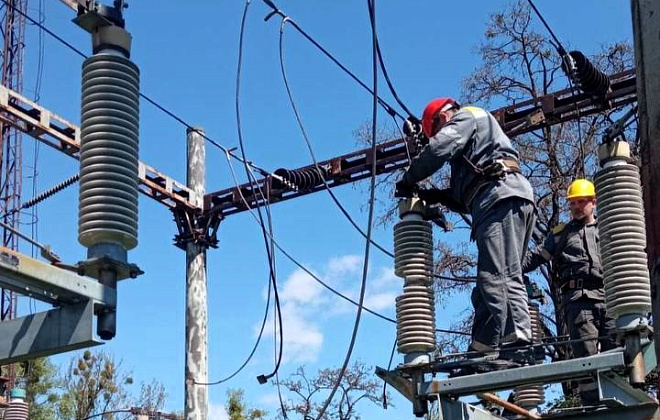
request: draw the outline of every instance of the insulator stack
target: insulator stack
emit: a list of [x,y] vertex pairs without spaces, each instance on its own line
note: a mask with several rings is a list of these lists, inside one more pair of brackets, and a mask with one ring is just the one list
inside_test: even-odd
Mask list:
[[139,106],[139,69],[127,58],[119,55],[97,54],[85,60],[83,66],[80,173],[79,217],[78,241],[87,248],[100,244],[116,244],[128,250],[137,246],[138,140]]
[[283,179],[282,180],[274,179],[274,187],[279,188],[285,187],[295,189],[302,191],[308,190],[323,184],[323,180],[327,179],[328,171],[325,167],[309,167],[297,170],[278,169],[273,173]]
[[416,284],[412,281],[404,286],[403,293],[396,298],[397,338],[397,349],[401,354],[422,353],[429,353],[435,350],[436,345],[435,328],[435,312],[434,295],[431,287],[427,284]]
[[[616,319],[626,316],[634,318],[643,317],[651,310],[650,278],[647,264],[645,219],[639,171],[637,167],[624,161],[619,161],[600,170],[595,178],[598,212],[598,225],[600,236],[600,247],[603,269],[605,296],[608,313]],[[622,322],[617,321],[618,326],[622,326]]]
[[571,51],[569,54],[574,64],[574,71],[567,71],[566,62],[562,66],[564,70],[574,81],[583,92],[598,96],[605,96],[610,86],[610,81],[608,76],[603,72],[595,67],[585,55],[579,51]]
[[432,287],[433,275],[433,249],[432,228],[430,224],[422,219],[425,209],[424,203],[417,199],[409,199],[400,201],[400,212],[402,220],[394,226],[394,234],[395,274],[404,279],[403,293],[396,300],[397,334],[397,350],[404,355],[414,358],[420,355],[428,355],[436,349],[435,325],[435,301]]
[[428,281],[432,280],[433,260],[432,228],[430,223],[422,220],[404,220],[395,225],[394,234],[395,274],[408,280],[415,280]]
[[23,389],[13,389],[10,394],[11,400],[10,404],[5,410],[3,420],[28,420],[29,416],[29,406],[27,402],[25,402],[26,395],[26,391]]
[[[542,384],[533,384],[516,387],[514,389],[514,400],[515,404],[528,410],[532,410],[536,409],[545,402],[544,395],[544,389]],[[538,304],[534,302],[529,302],[529,309],[531,322],[532,340],[533,344],[541,343],[543,335],[540,311]],[[542,361],[542,356],[537,356],[537,360]]]

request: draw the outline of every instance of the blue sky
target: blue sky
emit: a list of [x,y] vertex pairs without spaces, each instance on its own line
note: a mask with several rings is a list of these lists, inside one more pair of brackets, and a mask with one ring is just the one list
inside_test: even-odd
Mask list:
[[[133,35],[133,60],[141,67],[141,90],[191,124],[204,127],[210,137],[226,146],[237,146],[234,98],[239,27],[244,1],[133,1],[126,13],[127,27]],[[141,195],[140,202],[140,246],[129,255],[147,274],[119,285],[118,336],[104,347],[122,359],[139,380],[159,379],[169,391],[167,410],[183,409],[185,254],[171,244],[176,228],[169,210]],[[509,3],[504,1],[452,2],[413,0],[405,2],[382,1],[377,4],[378,33],[389,74],[402,100],[418,114],[430,98],[459,94],[461,80],[480,64],[475,52],[490,15]],[[209,380],[216,380],[234,372],[252,348],[263,312],[268,277],[261,232],[248,213],[229,217],[219,228],[220,247],[208,253],[209,313]],[[261,1],[254,0],[249,11],[245,36],[241,107],[246,154],[258,165],[269,170],[310,164],[311,160],[287,100],[278,63],[279,18],[262,21],[269,10]],[[291,86],[319,160],[355,150],[354,130],[371,118],[371,97],[289,26],[285,35],[287,69]],[[336,208],[327,194],[323,192],[273,206],[275,237],[283,247],[330,284],[354,297],[358,294],[364,242]],[[354,319],[354,309],[317,286],[283,257],[278,257],[285,340],[283,376],[305,363],[309,371],[342,364]],[[276,4],[362,79],[371,85],[371,41],[366,2],[341,0],[331,2],[280,0]],[[631,38],[629,3],[610,0],[540,1],[536,3],[562,41],[589,54],[597,52],[603,44]],[[81,58],[46,35],[41,105],[72,122],[79,123]],[[140,160],[185,183],[185,128],[147,103],[141,103]],[[49,244],[69,263],[84,259],[85,249],[77,243],[77,188],[73,187],[40,204],[38,238]],[[223,419],[222,406],[227,388],[245,387],[248,401],[274,412],[276,407],[275,387],[257,384],[256,376],[273,370],[272,321],[263,343],[246,369],[229,383],[209,388],[212,420]],[[365,313],[353,357],[371,365],[386,366],[395,332],[394,326]],[[392,260],[373,248],[367,298],[368,306],[394,318],[393,302],[402,282],[392,275]],[[85,52],[90,52],[90,36],[72,23],[73,12],[55,0],[45,0],[46,26]],[[37,190],[43,190],[77,172],[77,162],[44,146],[39,149]],[[207,147],[207,191],[221,190],[233,184],[223,154],[209,143]],[[33,97],[38,53],[36,28],[28,26],[24,95]],[[364,188],[342,187],[335,191],[360,225],[366,225]],[[412,418],[410,405],[393,392],[396,408],[384,412],[376,407],[363,406],[364,419]],[[31,197],[30,167],[33,161],[34,140],[24,137],[24,199]],[[438,327],[448,327],[456,311],[469,303],[458,299],[438,312]],[[374,239],[391,249],[391,230],[378,228]],[[394,103],[382,82],[378,89],[389,103]],[[20,299],[20,312],[28,312],[28,300]],[[31,16],[36,16],[38,2],[30,1]],[[390,119],[381,111],[379,121]]]

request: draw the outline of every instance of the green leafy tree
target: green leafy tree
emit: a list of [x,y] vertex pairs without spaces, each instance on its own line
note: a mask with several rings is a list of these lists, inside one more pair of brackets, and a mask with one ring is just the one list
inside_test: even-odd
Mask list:
[[245,401],[245,394],[243,389],[231,389],[227,391],[227,399],[226,410],[230,420],[257,420],[266,418],[267,412],[261,409],[255,408],[250,408]]

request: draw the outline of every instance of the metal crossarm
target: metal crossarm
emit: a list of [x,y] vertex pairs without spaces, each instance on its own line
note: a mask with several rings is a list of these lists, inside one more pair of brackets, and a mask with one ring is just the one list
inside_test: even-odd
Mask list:
[[[0,121],[8,124],[53,148],[79,160],[80,146],[79,127],[33,102],[21,95],[3,86],[0,86]],[[201,197],[196,197],[195,193],[182,184],[143,162],[139,162],[139,190],[144,194],[150,197],[172,209],[178,206],[191,209],[201,209]]]
[[[582,93],[573,94],[570,89],[566,89],[496,110],[492,112],[506,133],[512,137],[543,128],[632,103],[637,100],[635,70],[628,70],[610,76],[612,90],[604,97],[596,97]],[[408,165],[409,157],[417,154],[420,149],[415,142],[402,139],[394,139],[377,145],[376,157],[372,156],[371,147],[319,162],[319,167],[324,168],[327,173],[324,177],[329,187],[334,187],[371,177],[372,160],[376,158],[376,174],[391,173]],[[244,199],[250,208],[287,200],[319,191],[326,188],[320,180],[315,185],[294,189],[271,177],[256,180],[259,188],[248,183],[207,194],[204,199],[204,208],[221,219],[229,215],[247,210]],[[291,170],[301,174],[313,172],[316,168],[314,164]]]

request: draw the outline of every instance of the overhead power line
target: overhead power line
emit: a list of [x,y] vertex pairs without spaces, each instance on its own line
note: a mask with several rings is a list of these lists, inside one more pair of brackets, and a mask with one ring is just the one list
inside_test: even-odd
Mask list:
[[[327,57],[353,79],[357,83],[368,92],[372,95],[375,95],[374,91],[370,88],[326,49],[299,26],[296,22],[283,12],[270,0],[263,0],[265,4],[269,6],[272,10],[272,12],[266,16],[265,21],[269,20],[272,16],[277,15],[286,20],[304,37],[309,41]],[[389,104],[384,100],[376,95],[379,105],[389,114],[404,119],[406,118],[398,112]]]
[[339,387],[350,362],[350,359],[356,342],[362,313],[368,275],[369,261],[375,202],[376,178],[376,165],[377,159],[375,159],[377,147],[376,134],[377,136],[378,96],[378,69],[376,27],[375,4],[376,0],[367,0],[367,6],[369,10],[369,14],[372,32],[372,61],[373,83],[372,126],[371,151],[373,157],[372,161],[370,184],[370,192],[368,208],[368,217],[362,276],[359,299],[354,325],[349,345],[345,355],[345,359],[330,393],[325,401],[315,420],[320,420],[324,418],[324,414],[331,403]]

